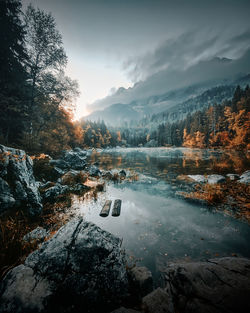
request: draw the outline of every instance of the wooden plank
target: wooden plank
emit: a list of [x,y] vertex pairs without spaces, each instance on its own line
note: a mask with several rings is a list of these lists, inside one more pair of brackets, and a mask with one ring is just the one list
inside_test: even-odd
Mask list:
[[109,214],[111,206],[112,201],[110,200],[106,200],[104,205],[100,213],[100,216],[105,217],[107,217]]
[[121,202],[123,202],[119,199],[116,199],[114,202],[114,204],[112,212],[112,216],[116,217],[120,215],[121,209]]

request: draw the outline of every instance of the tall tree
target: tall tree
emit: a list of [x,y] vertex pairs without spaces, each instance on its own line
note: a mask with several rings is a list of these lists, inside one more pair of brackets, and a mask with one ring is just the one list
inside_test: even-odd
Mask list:
[[18,0],[2,0],[0,3],[0,40],[1,44],[0,55],[0,131],[0,141],[3,143],[8,144],[18,137],[21,131],[22,125],[22,119],[25,114],[25,92],[26,78],[27,78],[25,69],[26,55],[24,43],[25,30],[20,17],[21,15],[21,2]]
[[[51,80],[59,73],[62,75],[63,69],[67,63],[67,57],[64,50],[62,40],[62,36],[56,28],[56,23],[54,17],[49,13],[47,13],[39,9],[35,9],[33,6],[29,5],[26,12],[25,17],[27,36],[26,34],[27,50],[29,57],[29,75],[31,82],[30,111],[34,112],[34,107],[36,104],[35,100],[39,93],[44,93],[44,86],[46,86],[45,82],[49,80],[49,75]],[[57,82],[54,79],[52,86]]]

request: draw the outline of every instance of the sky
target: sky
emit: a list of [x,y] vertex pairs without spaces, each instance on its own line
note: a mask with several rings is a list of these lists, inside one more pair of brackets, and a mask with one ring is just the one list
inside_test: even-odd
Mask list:
[[[174,86],[180,79],[184,80],[205,68],[209,72],[211,59],[215,57],[224,57],[238,61],[230,66],[231,72],[240,65],[242,70],[249,65],[250,56],[247,52],[250,48],[250,26],[249,22],[250,6],[250,0],[121,0],[23,0],[24,7],[29,3],[46,11],[52,13],[56,20],[58,29],[62,34],[65,49],[69,60],[66,72],[71,78],[78,80],[81,95],[77,101],[76,119],[96,109],[101,109],[117,101],[129,102],[134,97],[140,97],[148,93],[161,92],[161,82],[165,79],[165,85]],[[217,69],[224,70],[213,61],[213,67],[218,77]]]

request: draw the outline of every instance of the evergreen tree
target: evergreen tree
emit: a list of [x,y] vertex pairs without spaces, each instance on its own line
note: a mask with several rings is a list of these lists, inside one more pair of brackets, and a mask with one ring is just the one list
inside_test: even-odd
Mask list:
[[26,57],[26,53],[24,45],[24,40],[25,31],[20,17],[21,15],[21,2],[18,0],[4,0],[0,2],[0,40],[1,44],[0,55],[0,134],[0,141],[5,144],[16,143],[22,131],[23,120],[27,111],[25,106],[26,94],[27,90],[26,85],[26,81],[27,75],[25,69]]

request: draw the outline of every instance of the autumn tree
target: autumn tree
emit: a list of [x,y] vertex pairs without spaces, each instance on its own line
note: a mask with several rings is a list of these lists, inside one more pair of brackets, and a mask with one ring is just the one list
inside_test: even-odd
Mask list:
[[56,21],[50,13],[46,13],[38,8],[37,10],[31,5],[29,5],[25,14],[26,29],[27,35],[26,33],[27,50],[29,58],[29,76],[31,83],[30,110],[33,110],[36,95],[39,91],[39,87],[43,86],[44,90],[44,82],[48,81],[49,75],[53,86],[56,80],[53,81],[54,75],[60,73],[67,64],[67,58],[63,46],[61,35],[56,28]]

